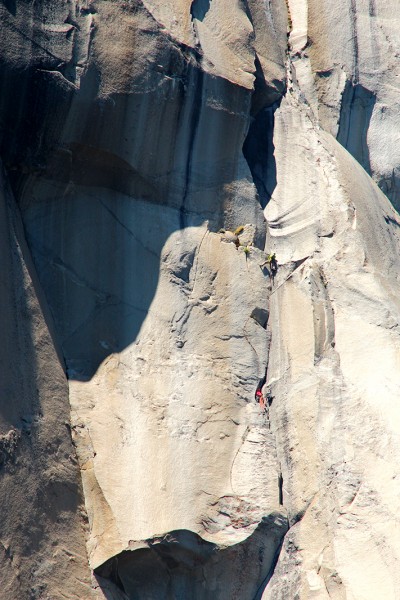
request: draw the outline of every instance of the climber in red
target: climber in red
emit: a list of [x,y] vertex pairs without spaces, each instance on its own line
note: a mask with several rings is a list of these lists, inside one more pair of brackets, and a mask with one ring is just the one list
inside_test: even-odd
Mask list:
[[266,402],[265,404],[265,399],[260,388],[258,388],[255,395],[256,399],[259,403],[262,410],[265,410]]

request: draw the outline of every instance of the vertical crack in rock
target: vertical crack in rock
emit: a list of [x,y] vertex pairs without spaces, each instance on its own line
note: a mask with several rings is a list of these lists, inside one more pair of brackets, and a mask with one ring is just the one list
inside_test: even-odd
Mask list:
[[186,214],[186,208],[187,198],[189,194],[191,182],[193,155],[203,102],[203,71],[197,68],[192,68],[188,71],[193,76],[194,82],[189,79],[189,82],[193,85],[192,92],[192,99],[191,112],[189,120],[189,133],[188,147],[186,163],[184,187],[182,193],[182,202],[179,211],[179,216],[180,228],[183,230],[187,223]]
[[356,85],[359,83],[359,51],[358,28],[358,19],[357,4],[357,0],[350,0],[350,7],[351,17],[350,24],[351,22],[352,39],[354,50],[354,62],[353,67],[354,77],[354,81]]
[[376,15],[376,0],[369,0],[369,16],[371,17],[375,17]]
[[243,147],[243,154],[249,166],[258,194],[260,203],[264,210],[271,198],[276,185],[276,166],[274,154],[274,145],[273,141],[274,127],[274,114],[280,103],[276,103],[259,111],[251,124],[245,141]]
[[282,474],[279,474],[278,478],[279,496],[279,504],[283,506],[284,504],[283,485],[283,478]]

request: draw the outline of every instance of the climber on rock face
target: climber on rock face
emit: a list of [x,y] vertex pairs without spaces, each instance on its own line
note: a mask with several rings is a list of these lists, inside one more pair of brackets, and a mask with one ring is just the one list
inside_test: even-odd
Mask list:
[[255,396],[257,401],[258,401],[261,408],[263,411],[265,408],[265,399],[262,392],[260,388],[259,387],[256,391]]
[[274,253],[270,253],[267,258],[267,262],[270,266],[271,274],[274,279],[278,269],[278,264],[276,258],[276,254]]
[[274,395],[273,397],[270,392],[267,391],[266,396],[266,402],[270,408],[274,399]]

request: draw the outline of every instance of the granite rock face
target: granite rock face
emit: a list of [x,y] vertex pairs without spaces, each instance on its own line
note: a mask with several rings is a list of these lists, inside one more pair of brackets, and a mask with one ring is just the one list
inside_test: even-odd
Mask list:
[[1,212],[1,321],[2,343],[0,355],[1,372],[0,391],[0,493],[2,509],[0,523],[0,562],[1,598],[92,598],[90,571],[88,567],[85,540],[87,520],[75,451],[72,445],[70,433],[70,415],[67,383],[57,354],[52,321],[25,241],[22,223],[10,189],[5,181],[2,172],[0,186]]
[[292,75],[301,90],[303,100],[309,105],[316,120],[324,130],[332,134],[360,163],[389,198],[395,207],[399,209],[399,171],[400,157],[398,144],[399,118],[399,97],[398,93],[400,72],[397,3],[393,0],[344,0],[333,4],[325,0],[288,0],[289,12],[291,17],[289,37]]
[[[399,385],[400,338],[399,263],[400,248],[399,185],[398,36],[394,1],[339,0],[334,6],[325,0],[250,0],[108,1],[55,3],[6,0],[0,5],[0,151],[3,164],[1,293],[4,327],[0,446],[0,499],[6,509],[2,518],[1,600],[71,598],[204,600],[395,599],[399,596],[399,428],[396,416]],[[276,252],[279,270],[274,277],[267,254]],[[254,395],[261,387],[267,401],[259,403]]]

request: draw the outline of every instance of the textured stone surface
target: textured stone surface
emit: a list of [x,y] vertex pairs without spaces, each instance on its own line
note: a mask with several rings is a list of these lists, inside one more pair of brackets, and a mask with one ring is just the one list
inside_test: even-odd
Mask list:
[[397,2],[393,0],[344,0],[333,5],[328,0],[288,0],[292,27],[290,35],[291,66],[304,98],[309,104],[315,116],[325,130],[333,134],[352,153],[388,196],[395,206],[399,209],[399,172],[400,158],[398,142],[398,134],[400,126],[399,115],[400,42],[398,32]]
[[19,598],[55,598],[88,599],[92,597],[85,541],[86,516],[75,452],[71,441],[69,419],[68,386],[48,328],[51,319],[41,309],[42,293],[27,249],[19,213],[2,173],[0,184],[1,321],[0,444],[0,496],[2,509],[0,523],[0,559],[1,599],[8,600]]
[[[396,400],[399,387],[398,365],[400,359],[399,316],[399,276],[396,268],[399,252],[399,218],[387,199],[358,164],[332,138],[310,122],[309,115],[296,102],[284,100],[276,116],[275,141],[279,182],[266,212],[272,246],[285,264],[280,270],[270,302],[271,347],[267,381],[276,399],[271,408],[271,428],[275,432],[283,479],[283,504],[288,510],[290,526],[274,576],[263,597],[267,599],[300,598],[397,598],[399,587],[397,563],[399,555],[397,466],[399,454]],[[298,186],[300,172],[308,172],[306,182]],[[300,152],[306,143],[307,153]]]
[[[254,247],[247,259],[242,249],[221,241],[219,236],[199,227],[178,232],[170,237],[162,252],[159,280],[149,313],[142,325],[135,343],[119,354],[107,358],[90,382],[71,382],[71,401],[79,454],[91,451],[83,478],[85,489],[92,489],[94,477],[105,496],[103,516],[97,523],[95,504],[89,514],[93,521],[93,565],[97,566],[114,553],[129,548],[129,540],[140,541],[171,530],[186,529],[198,533],[206,540],[224,545],[241,542],[271,510],[279,510],[278,466],[269,429],[259,408],[254,402],[254,392],[265,371],[268,343],[266,331],[252,316],[253,308],[264,306],[268,295],[267,280],[260,267],[266,256]],[[98,502],[98,494],[85,493],[89,503]],[[131,491],[140,487],[143,493],[138,497]],[[114,526],[107,521],[110,509]],[[104,445],[103,440],[108,438],[114,443]]]
[[[0,5],[0,154],[5,166],[1,216],[2,390],[0,424],[1,561],[1,599],[103,598],[109,600],[209,600],[351,600],[397,599],[399,595],[399,432],[397,410],[400,353],[399,256],[399,152],[399,42],[395,0],[280,0],[108,1],[55,3],[6,0]],[[280,268],[272,281],[266,260],[269,252],[276,252]],[[260,385],[269,399],[265,411],[254,399]]]

